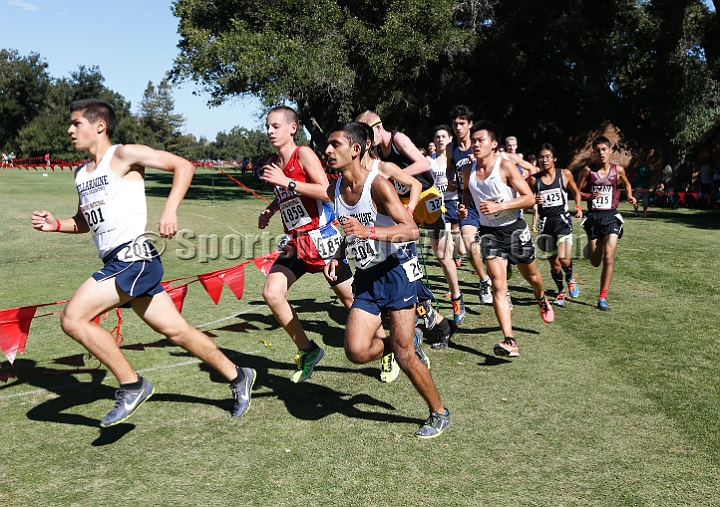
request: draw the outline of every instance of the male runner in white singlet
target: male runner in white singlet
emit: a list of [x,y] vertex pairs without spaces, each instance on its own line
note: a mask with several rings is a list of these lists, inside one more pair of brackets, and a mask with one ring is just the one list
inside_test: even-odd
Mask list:
[[34,211],[32,218],[32,227],[41,232],[92,233],[99,255],[105,265],[76,291],[62,312],[61,325],[63,331],[82,345],[114,374],[120,385],[113,408],[100,423],[100,427],[109,427],[127,420],[154,392],[153,384],[138,375],[123,354],[111,334],[94,321],[96,317],[116,307],[128,305],[152,328],[214,368],[230,382],[235,401],[232,415],[239,418],[249,409],[251,389],[256,377],[255,369],[238,367],[223,354],[209,337],[187,323],[161,285],[163,270],[158,254],[144,238],[147,216],[144,186],[145,166],[174,173],[172,187],[159,223],[159,234],[165,238],[172,238],[178,231],[177,210],[192,180],[194,168],[191,162],[167,152],[155,150],[143,145],[112,145],[110,140],[116,125],[115,113],[109,103],[96,99],[84,99],[71,103],[71,123],[68,132],[76,149],[87,151],[91,160],[75,171],[75,182],[79,195],[79,205],[77,215],[60,221],[47,211]]
[[[336,213],[340,219],[346,236],[335,256],[325,268],[325,274],[329,281],[336,277],[336,270],[346,256],[353,260],[357,273],[354,284],[355,298],[348,317],[345,335],[345,349],[347,357],[355,363],[364,363],[375,360],[392,351],[400,367],[407,375],[430,409],[430,416],[416,432],[416,436],[423,438],[434,438],[450,425],[450,415],[442,403],[429,371],[416,354],[413,337],[415,310],[422,271],[418,260],[407,243],[418,238],[419,230],[412,217],[402,204],[392,184],[373,170],[368,172],[361,164],[367,140],[365,129],[361,124],[354,122],[337,125],[330,134],[326,151],[329,167],[340,171],[342,176],[337,183],[328,187],[328,194],[335,203]],[[390,321],[390,337],[379,340],[376,335],[383,311],[388,313]]]
[[530,206],[535,200],[533,193],[514,164],[496,152],[499,136],[498,128],[490,122],[481,120],[473,124],[471,138],[475,163],[463,167],[464,199],[457,211],[462,220],[468,213],[465,203],[474,202],[479,212],[480,227],[478,231],[481,253],[488,269],[493,288],[493,303],[496,315],[505,339],[494,346],[495,355],[514,357],[519,356],[519,349],[513,334],[511,314],[507,295],[507,267],[509,262],[516,264],[520,273],[531,285],[543,320],[548,323],[554,321],[554,313],[544,292],[542,277],[535,264],[535,247],[529,230],[521,215],[521,210]]

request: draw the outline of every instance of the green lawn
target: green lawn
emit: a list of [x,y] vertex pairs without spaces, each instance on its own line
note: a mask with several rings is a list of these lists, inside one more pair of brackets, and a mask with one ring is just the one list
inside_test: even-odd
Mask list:
[[[609,296],[612,312],[596,310],[600,271],[581,258],[574,261],[581,295],[556,312],[555,323],[543,324],[528,285],[515,273],[510,282],[515,304],[513,318],[522,357],[508,361],[492,355],[493,345],[502,338],[491,306],[478,306],[476,280],[467,264],[459,269],[469,313],[450,350],[428,352],[441,397],[452,413],[453,426],[437,439],[424,441],[411,436],[428,411],[404,375],[390,385],[378,382],[378,364],[352,365],[344,356],[342,345],[346,313],[320,275],[303,277],[288,294],[307,331],[327,352],[310,381],[292,385],[294,348],[261,299],[263,276],[252,264],[246,266],[245,295],[239,301],[226,289],[216,307],[198,283],[191,283],[183,314],[189,322],[207,332],[235,362],[258,369],[251,410],[240,421],[230,418],[231,394],[222,378],[148,329],[128,309],[123,312],[124,351],[137,370],[153,382],[157,393],[128,423],[101,432],[97,424],[111,406],[116,383],[103,368],[81,373],[62,373],[75,367],[56,363],[84,350],[61,332],[56,314],[34,319],[24,355],[19,355],[14,366],[1,362],[0,401],[3,429],[0,506],[176,505],[243,506],[345,505],[350,506],[567,506],[719,505],[720,389],[718,332],[720,301],[720,213],[652,208],[649,220],[633,218],[628,203],[621,204],[627,227],[618,247],[615,278]],[[38,233],[29,226],[33,209],[46,209],[63,218],[75,213],[77,198],[70,174],[1,170],[0,175],[0,309],[65,300],[100,264],[90,237]],[[198,254],[218,236],[219,258],[180,259],[187,246],[171,240],[163,257],[167,279],[201,274],[239,263],[222,255],[223,236],[257,234],[256,216],[266,205],[221,175],[202,170],[180,211],[180,226],[197,233],[192,243]],[[152,172],[148,175],[149,229],[154,229],[170,185],[169,175]],[[446,316],[451,314],[437,262],[428,264],[431,283]],[[549,291],[553,293],[547,261],[538,261]],[[266,243],[282,231],[276,216]],[[38,316],[62,309],[62,305],[38,309]]]

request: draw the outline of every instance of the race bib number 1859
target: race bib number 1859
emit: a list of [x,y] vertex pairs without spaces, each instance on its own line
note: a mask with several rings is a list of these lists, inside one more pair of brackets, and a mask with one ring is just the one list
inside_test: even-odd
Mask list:
[[289,231],[308,224],[311,223],[311,218],[299,197],[280,203],[280,210],[283,222],[287,230]]

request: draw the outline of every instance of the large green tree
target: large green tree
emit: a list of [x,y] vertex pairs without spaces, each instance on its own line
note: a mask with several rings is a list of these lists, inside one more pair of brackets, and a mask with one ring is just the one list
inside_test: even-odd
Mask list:
[[79,160],[86,155],[75,150],[67,134],[69,124],[70,108],[72,101],[85,98],[98,98],[109,102],[114,108],[118,121],[118,126],[113,137],[113,141],[122,143],[143,142],[143,137],[140,125],[130,112],[130,104],[123,96],[107,88],[104,84],[104,79],[98,67],[90,67],[80,66],[77,70],[71,73],[69,78],[54,79],[44,94],[44,107],[41,113],[22,127],[17,135],[16,142],[18,150],[25,157],[40,156],[50,152],[52,158],[67,160]]
[[28,56],[20,56],[17,50],[4,49],[0,51],[0,145],[6,150],[17,150],[14,144],[17,135],[21,128],[47,109],[47,96],[51,83],[51,79],[47,72],[48,63],[37,54],[32,53]]
[[288,100],[297,104],[302,120],[310,126],[314,117],[324,128],[339,120],[347,120],[364,108],[376,108],[387,124],[403,128],[411,134],[429,136],[432,124],[448,121],[447,112],[454,103],[467,103],[481,116],[498,122],[505,132],[516,134],[529,145],[550,140],[567,152],[590,132],[611,121],[621,129],[628,145],[656,146],[669,158],[675,148],[700,143],[717,128],[720,51],[718,19],[702,0],[425,0],[317,0],[264,1],[252,0],[175,0],[174,13],[179,18],[180,50],[171,75],[177,80],[189,79],[203,85],[216,105],[234,95],[255,94],[268,105]]
[[[441,71],[451,59],[468,54],[473,44],[474,31],[456,21],[467,13],[452,11],[458,6],[451,0],[421,1],[417,0],[309,1],[250,0],[206,2],[202,0],[180,0],[174,3],[174,14],[179,17],[180,49],[172,74],[175,79],[191,79],[202,84],[212,97],[211,103],[217,104],[234,95],[252,94],[261,98],[267,106],[288,100],[297,104],[302,122],[312,130],[312,117],[325,127],[341,120],[349,120],[360,110],[370,106],[377,108],[380,113],[404,123],[427,121],[430,105],[441,90],[439,82],[447,77]],[[476,0],[467,3],[483,4]]]

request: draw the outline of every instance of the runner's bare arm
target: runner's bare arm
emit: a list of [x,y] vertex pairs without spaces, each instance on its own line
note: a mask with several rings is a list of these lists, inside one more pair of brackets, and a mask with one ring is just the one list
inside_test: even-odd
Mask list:
[[473,197],[469,189],[469,184],[471,172],[471,164],[467,164],[462,168],[463,178],[463,193],[462,202],[458,206],[458,217],[463,221],[468,215],[467,209],[473,201]]
[[258,218],[258,228],[263,229],[268,225],[271,218],[279,209],[278,203],[276,198],[261,212]]
[[582,199],[580,191],[578,187],[575,183],[574,178],[572,172],[567,169],[562,169],[563,178],[565,185],[573,194],[576,206],[575,205],[576,213],[576,218],[582,218],[582,207],[581,205]]
[[111,170],[125,178],[134,170],[141,175],[145,167],[153,168],[173,173],[173,180],[171,189],[159,221],[158,229],[161,237],[171,238],[177,233],[178,227],[177,211],[193,179],[195,167],[193,163],[183,158],[165,151],[158,150],[142,145],[123,145],[116,149],[115,156],[111,162]]
[[422,185],[418,180],[401,169],[395,163],[381,161],[379,164],[379,173],[386,178],[394,180],[411,188],[409,197],[408,208],[413,210],[416,208],[419,201],[422,190]]
[[430,165],[428,162],[419,150],[406,135],[400,132],[396,132],[394,139],[395,144],[400,153],[410,159],[413,162],[402,170],[413,177],[424,172],[430,171]]
[[[581,197],[583,197],[582,194],[583,189],[586,185],[587,179],[590,173],[590,168],[587,166],[585,166],[582,171],[578,182],[577,185],[578,188],[581,193]],[[591,196],[587,199],[590,200]]]
[[633,205],[637,203],[637,199],[633,196],[632,191],[631,185],[623,167],[621,166],[616,166],[616,170],[618,175],[618,181],[622,183],[624,186],[627,194],[627,198],[629,202]]
[[42,232],[59,232],[75,234],[82,233],[86,233],[90,230],[85,218],[79,206],[75,216],[65,219],[60,220],[55,218],[51,213],[45,210],[41,211],[34,211],[31,220],[33,228]]
[[538,168],[518,155],[505,152],[502,153],[502,157],[510,161],[517,166],[519,166],[530,174],[534,174],[538,172]]
[[445,170],[448,183],[447,191],[457,191],[459,187],[457,179],[457,176],[452,158],[449,154],[453,152],[455,141],[451,141],[446,148],[446,154],[448,154],[446,157],[446,166]]

